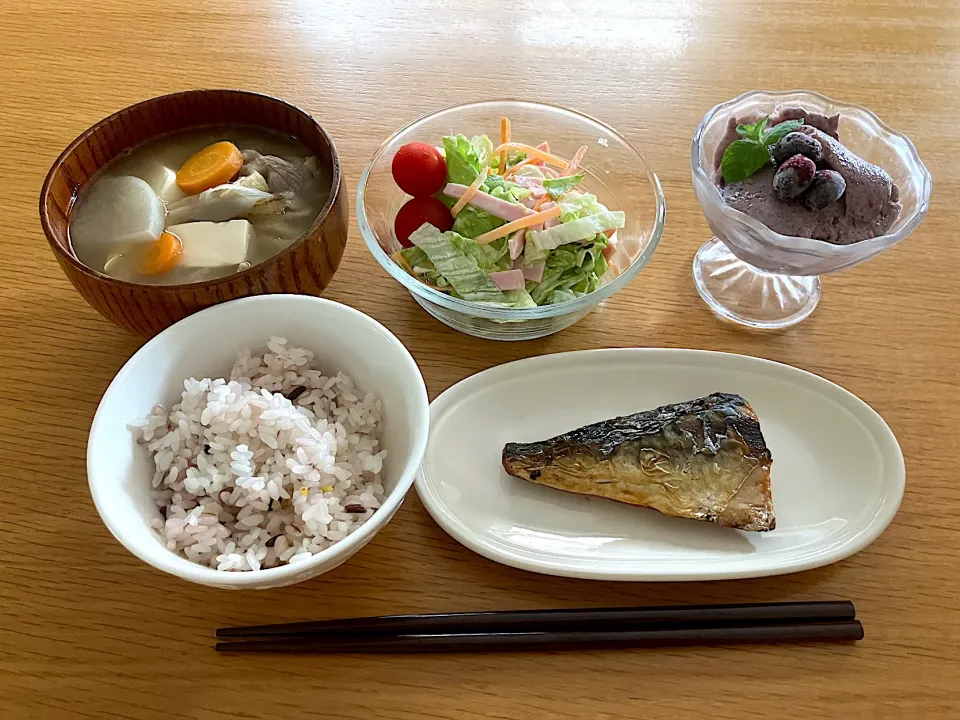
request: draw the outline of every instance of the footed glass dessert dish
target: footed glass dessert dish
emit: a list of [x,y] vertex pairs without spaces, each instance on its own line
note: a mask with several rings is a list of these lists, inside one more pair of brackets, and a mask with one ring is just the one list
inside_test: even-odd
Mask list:
[[[819,301],[821,291],[820,276],[858,265],[903,240],[921,223],[928,209],[932,179],[909,138],[891,129],[869,110],[852,104],[838,102],[812,91],[752,91],[713,108],[703,118],[692,140],[691,162],[694,190],[714,237],[699,249],[693,264],[693,278],[699,294],[719,317],[754,329],[780,329],[799,323],[812,313]],[[838,141],[862,160],[880,168],[890,176],[899,194],[900,213],[885,233],[844,245],[824,240],[780,234],[756,218],[731,207],[724,198],[717,155],[730,140],[730,118],[760,118],[774,113],[777,108],[802,108],[805,112],[828,118],[839,114]],[[832,214],[839,217],[837,221],[848,225],[851,208],[845,204]],[[767,212],[777,204],[767,198],[755,201]],[[859,191],[855,183],[847,182],[847,193]],[[788,213],[808,212],[790,207]]]

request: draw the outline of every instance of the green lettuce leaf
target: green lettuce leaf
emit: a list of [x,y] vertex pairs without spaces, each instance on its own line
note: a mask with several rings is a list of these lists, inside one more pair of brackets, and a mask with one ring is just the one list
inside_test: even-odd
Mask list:
[[605,236],[598,236],[597,240],[589,246],[565,245],[549,252],[542,280],[539,284],[528,285],[529,292],[538,305],[550,304],[567,301],[579,297],[596,289],[607,270],[607,264],[602,254],[603,248],[607,245]]
[[585,174],[579,174],[555,178],[548,178],[544,179],[542,185],[552,199],[557,200],[570,191],[583,180]]
[[454,232],[446,233],[458,250],[475,262],[480,269],[488,273],[504,269],[504,258],[509,265],[508,248],[508,239],[504,238],[482,245],[476,243],[473,239],[465,237]]
[[448,182],[470,185],[479,174],[481,166],[479,154],[468,138],[462,134],[454,136],[447,136],[443,137]]
[[504,306],[515,308],[524,308],[537,307],[537,304],[526,290],[507,290],[503,292],[505,298],[505,302],[499,303],[486,303],[484,304]]
[[550,253],[546,260],[544,271],[541,281],[531,292],[531,296],[538,305],[545,304],[550,294],[558,287],[565,272],[577,269],[577,253],[574,249],[567,247],[561,247]]
[[566,289],[557,289],[550,293],[549,297],[547,300],[546,304],[558,304],[562,302],[566,302],[577,298],[577,295],[573,291]]
[[443,145],[447,171],[447,178],[448,182],[470,185],[479,174],[482,168],[490,163],[494,147],[492,142],[486,135],[478,136],[468,139],[463,133],[455,136],[443,136]]
[[520,203],[524,199],[532,195],[532,191],[508,180],[499,175],[491,174],[486,179],[481,187],[482,190],[495,197],[516,203]]
[[565,244],[581,242],[590,239],[607,230],[622,228],[625,223],[625,213],[621,211],[605,211],[583,217],[556,225],[541,231],[531,231],[526,234],[527,242],[532,244],[541,249],[553,249]]
[[473,148],[479,162],[478,173],[480,168],[484,167],[491,164],[492,156],[494,148],[494,144],[489,137],[485,135],[471,137],[470,143]]
[[530,295],[524,290],[509,290],[504,292],[504,293],[512,307],[517,308],[521,308],[536,307],[536,304]]
[[437,192],[433,197],[437,198],[442,202],[450,209],[455,205],[458,200],[458,198],[446,195],[442,192]]
[[607,211],[607,207],[598,202],[595,195],[587,193],[568,192],[560,203],[562,211],[560,219],[563,224],[589,215]]
[[446,279],[459,296],[468,301],[502,303],[506,302],[505,296],[473,258],[462,251],[455,239],[468,240],[452,232],[442,233],[432,225],[426,223],[409,236],[415,246],[423,251],[433,264],[437,272]]
[[410,267],[414,267],[418,265],[425,266],[428,262],[432,267],[432,263],[424,251],[418,247],[414,246],[400,250],[400,254]]
[[540,262],[544,262],[550,254],[549,250],[540,248],[535,246],[531,243],[525,243],[522,259],[522,266],[526,267]]
[[449,283],[446,280],[436,269],[433,263],[423,250],[418,247],[414,246],[400,251],[401,256],[413,271],[413,274],[419,279],[437,287],[448,287]]
[[474,238],[479,236],[504,224],[504,220],[486,212],[478,209],[468,204],[459,213],[452,226],[453,231],[465,237]]

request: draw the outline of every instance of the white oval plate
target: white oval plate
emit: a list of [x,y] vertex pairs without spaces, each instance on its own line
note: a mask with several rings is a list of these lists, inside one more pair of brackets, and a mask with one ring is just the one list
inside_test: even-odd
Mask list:
[[[431,436],[415,487],[432,517],[454,538],[483,556],[524,570],[571,577],[630,581],[711,580],[765,576],[805,570],[836,562],[866,547],[887,527],[898,509],[905,486],[904,460],[895,436],[880,416],[860,399],[823,378],[789,366],[757,358],[707,351],[663,349],[613,349],[565,353],[532,358],[498,366],[466,379],[442,393],[431,405]],[[540,441],[591,423],[717,392],[739,393],[753,405],[773,456],[772,489],[777,518],[777,529],[768,533],[744,532],[697,521],[676,518],[603,499],[570,494],[511,477],[500,466],[504,443]]]

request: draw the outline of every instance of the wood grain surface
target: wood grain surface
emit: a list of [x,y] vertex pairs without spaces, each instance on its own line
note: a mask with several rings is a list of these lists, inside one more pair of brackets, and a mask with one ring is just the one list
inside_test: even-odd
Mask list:
[[[536,718],[923,718],[960,717],[960,592],[958,394],[960,227],[960,7],[955,0],[782,1],[538,2],[242,0],[226,3],[61,0],[0,5],[0,443],[0,718]],[[705,584],[616,584],[541,577],[494,564],[458,545],[435,525],[413,493],[390,525],[358,557],[323,578],[274,592],[240,593],[203,589],[160,574],[128,554],[100,523],[86,489],[85,438],[101,393],[141,341],[105,321],[81,300],[59,268],[40,230],[36,208],[40,185],[51,162],[74,137],[101,117],[146,97],[196,87],[237,87],[276,94],[312,112],[337,140],[351,202],[364,161],[394,128],[420,114],[450,103],[510,95],[568,105],[610,122],[641,149],[664,183],[668,229],[652,262],[631,285],[577,325],[549,339],[514,345],[483,342],[448,330],[427,316],[369,257],[352,220],[348,252],[326,295],[381,320],[407,344],[422,367],[432,397],[469,374],[506,361],[548,352],[610,346],[692,347],[743,353],[794,364],[840,383],[879,410],[897,434],[906,457],[908,484],[902,507],[890,528],[867,550],[835,566],[787,577]],[[866,265],[825,279],[822,305],[805,324],[779,335],[747,334],[716,322],[697,296],[690,278],[690,259],[709,233],[691,190],[688,155],[690,135],[709,106],[754,88],[810,88],[867,106],[913,139],[935,178],[930,216],[912,238]],[[657,603],[795,600],[854,598],[868,635],[860,645],[435,657],[220,657],[211,650],[215,626],[381,613]]]

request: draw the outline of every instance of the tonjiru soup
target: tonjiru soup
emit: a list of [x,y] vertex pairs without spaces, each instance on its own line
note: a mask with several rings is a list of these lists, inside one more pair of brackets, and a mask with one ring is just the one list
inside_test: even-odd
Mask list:
[[330,197],[331,176],[307,147],[294,139],[266,129],[243,126],[217,126],[169,134],[136,147],[110,163],[82,189],[70,213],[68,228],[71,247],[79,260],[90,267],[123,280],[155,284],[189,283],[228,275],[264,261],[288,246],[308,229]]

